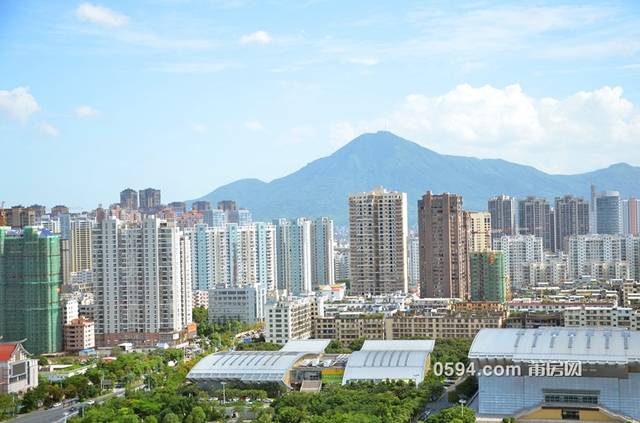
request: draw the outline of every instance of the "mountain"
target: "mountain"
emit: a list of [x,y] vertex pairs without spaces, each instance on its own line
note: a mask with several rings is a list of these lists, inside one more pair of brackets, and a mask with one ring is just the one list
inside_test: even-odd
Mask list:
[[549,198],[570,193],[589,198],[591,182],[601,190],[612,189],[620,191],[623,196],[640,196],[640,168],[623,163],[611,165],[607,168],[577,175],[551,175],[531,167],[497,159],[482,159],[440,154],[388,132],[362,134],[329,156],[313,161],[294,173],[267,183],[256,179],[244,179],[220,187],[199,199],[213,203],[225,199],[235,200],[239,206],[250,209],[255,220],[269,220],[276,217],[331,216],[340,224],[346,224],[349,193],[369,191],[379,184],[389,189],[407,192],[410,224],[414,224],[417,218],[417,201],[428,189],[436,193],[449,192],[463,195],[465,208],[469,210],[486,210],[488,197],[500,194],[519,196],[535,195]]

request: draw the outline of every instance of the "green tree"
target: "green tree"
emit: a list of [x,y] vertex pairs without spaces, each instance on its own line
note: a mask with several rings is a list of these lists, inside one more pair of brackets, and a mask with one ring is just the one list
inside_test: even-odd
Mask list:
[[204,423],[206,420],[206,415],[202,407],[198,406],[194,406],[192,410],[190,416],[192,416],[192,419],[193,423]]
[[459,423],[475,423],[476,419],[475,412],[471,408],[464,406],[453,406],[445,409],[433,414],[427,419],[427,423],[451,423],[455,421]]
[[165,414],[162,420],[162,423],[181,423],[181,421],[179,417],[174,413],[172,412],[168,412],[170,413]]

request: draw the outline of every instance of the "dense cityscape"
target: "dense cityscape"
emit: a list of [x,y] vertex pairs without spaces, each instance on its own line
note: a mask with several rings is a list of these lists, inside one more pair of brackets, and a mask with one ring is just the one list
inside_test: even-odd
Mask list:
[[303,0],[0,0],[0,359],[0,423],[640,423],[640,1],[548,0],[369,1]]
[[[286,404],[288,391],[317,392],[333,384],[349,386],[355,381],[409,381],[415,386],[430,385],[431,396],[412,411],[431,421],[453,400],[477,415],[526,418],[570,411],[612,417],[639,419],[638,403],[632,400],[638,376],[630,350],[638,350],[640,339],[640,212],[637,198],[622,198],[617,191],[599,191],[592,185],[590,200],[570,195],[554,198],[497,196],[487,200],[487,211],[465,210],[462,195],[426,192],[418,201],[417,228],[408,228],[407,194],[378,187],[369,192],[354,193],[344,200],[348,209],[349,228],[336,228],[331,217],[276,218],[268,222],[254,222],[250,211],[230,200],[163,203],[160,189],[123,189],[117,204],[74,213],[67,206],[18,205],[0,209],[0,364],[9,371],[0,374],[5,416],[49,405],[55,412],[66,401],[90,400],[68,408],[67,414],[90,411],[91,397],[109,392],[102,378],[98,390],[95,371],[137,353],[187,367],[177,388],[224,389],[250,401],[256,394],[265,401],[243,412],[246,418],[262,421],[300,421],[300,416],[269,412],[271,397]],[[565,361],[567,352],[585,343],[587,348],[570,357],[592,367],[594,374],[577,382],[575,395],[568,387],[542,381],[545,399],[526,394],[526,386],[517,387],[477,374],[457,374],[461,379],[437,379],[427,366],[438,342],[465,340],[456,352],[460,363],[485,362],[489,357],[554,358]],[[153,392],[150,381],[138,377],[123,383],[110,379],[115,397],[140,389]],[[224,400],[207,417],[238,418],[238,412]],[[54,389],[76,378],[91,385],[90,393]],[[517,350],[520,337],[536,339],[530,349]],[[44,385],[48,388],[33,406],[29,397]],[[620,389],[604,394],[601,383],[616,383]],[[617,374],[598,368],[616,362]],[[141,418],[154,414],[138,410],[134,414]],[[93,418],[74,417],[80,421],[106,421]]]

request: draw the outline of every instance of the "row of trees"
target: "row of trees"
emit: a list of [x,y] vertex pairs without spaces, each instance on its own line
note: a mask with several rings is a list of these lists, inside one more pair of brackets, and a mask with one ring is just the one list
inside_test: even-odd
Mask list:
[[353,383],[345,386],[339,385],[327,385],[322,392],[315,394],[292,392],[280,398],[273,404],[274,414],[270,417],[262,417],[263,421],[272,421],[278,423],[393,423],[399,423],[410,422],[415,415],[423,408],[431,396],[442,392],[442,386],[435,378],[429,377],[417,388],[414,383],[396,382],[373,383],[369,382]]

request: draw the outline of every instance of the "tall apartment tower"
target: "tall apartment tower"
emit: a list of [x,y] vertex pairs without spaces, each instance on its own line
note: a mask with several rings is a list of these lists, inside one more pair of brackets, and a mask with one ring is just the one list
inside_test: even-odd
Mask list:
[[419,238],[416,234],[412,234],[408,240],[408,285],[411,291],[416,292],[419,287],[420,283],[420,273],[419,250]]
[[529,270],[529,264],[542,262],[544,257],[543,248],[543,242],[542,238],[531,235],[517,235],[513,236],[505,236],[494,240],[494,250],[503,252],[505,272],[511,282],[511,286],[515,289],[529,288],[526,284],[527,279],[526,274]]
[[598,234],[604,234],[615,235],[622,234],[623,229],[622,208],[619,192],[615,191],[605,191],[597,194],[595,201],[596,205],[596,228]]
[[420,256],[421,297],[452,297],[468,299],[470,278],[469,271],[469,251],[470,237],[468,213],[463,211],[463,201],[462,196],[445,193],[437,196],[428,191],[418,202],[418,216]]
[[60,248],[60,238],[44,230],[29,226],[20,231],[13,231],[0,228],[0,337],[5,341],[19,341],[26,338],[24,345],[32,354],[54,353],[62,350],[62,313],[59,295],[62,282]]
[[622,201],[623,223],[623,231],[625,235],[631,235],[636,236],[640,234],[640,201],[633,197]]
[[589,233],[590,223],[590,206],[583,198],[567,195],[563,197],[555,197],[555,204],[554,212],[555,224],[555,233],[556,250],[567,251],[567,237],[575,235],[584,235]]
[[[138,209],[138,192],[130,188],[127,188],[120,193],[120,206],[125,209]],[[67,213],[68,215],[68,210]]]
[[69,225],[70,257],[70,272],[78,272],[92,269],[92,235],[93,221],[85,215],[71,218]]
[[157,189],[147,188],[139,192],[139,205],[140,209],[147,211],[152,211],[158,208],[161,204],[161,191]]
[[525,199],[518,201],[519,228],[520,234],[527,235],[533,235],[543,239],[543,248],[550,251],[555,251],[555,235],[553,229],[554,223],[552,219],[552,213],[551,208],[546,199],[529,196]]
[[323,217],[315,220],[311,223],[311,253],[312,275],[312,288],[314,289],[320,285],[330,285],[335,283],[334,252],[334,225],[333,220],[327,217]]
[[492,246],[492,239],[491,216],[490,212],[468,212],[470,236],[469,252],[482,252],[491,250]]
[[188,259],[185,255],[191,248],[178,228],[160,219],[149,217],[137,222],[118,220],[112,217],[97,224],[94,228],[93,235],[96,341],[98,346],[114,346],[123,342],[130,342],[138,346],[155,346],[159,341],[174,345],[184,340],[187,326],[190,322],[191,284],[185,266]]
[[36,222],[36,212],[34,209],[27,207],[23,207],[22,205],[18,205],[5,210],[6,218],[6,222],[8,226],[15,228],[23,228],[27,226],[35,226]]
[[312,292],[312,253],[311,230],[311,221],[305,218],[300,218],[293,220],[282,218],[274,221],[276,229],[277,263],[277,271],[278,289],[284,289],[291,295],[297,296],[301,294]]
[[505,195],[501,195],[491,198],[488,202],[488,210],[491,216],[492,239],[496,239],[504,235],[513,235],[517,234],[516,212],[516,199],[513,197]]
[[193,288],[197,290],[208,290],[218,286],[229,287],[238,287],[250,284],[260,284],[268,291],[274,290],[276,283],[276,256],[275,227],[267,223],[258,222],[247,226],[240,226],[233,224],[211,227],[205,224],[198,224],[186,232],[191,242]]
[[407,249],[408,232],[407,211],[407,193],[387,191],[383,187],[379,187],[370,192],[357,193],[349,195],[349,234],[350,256],[351,290],[352,295],[373,295],[386,294],[400,291],[407,292],[408,288]]

